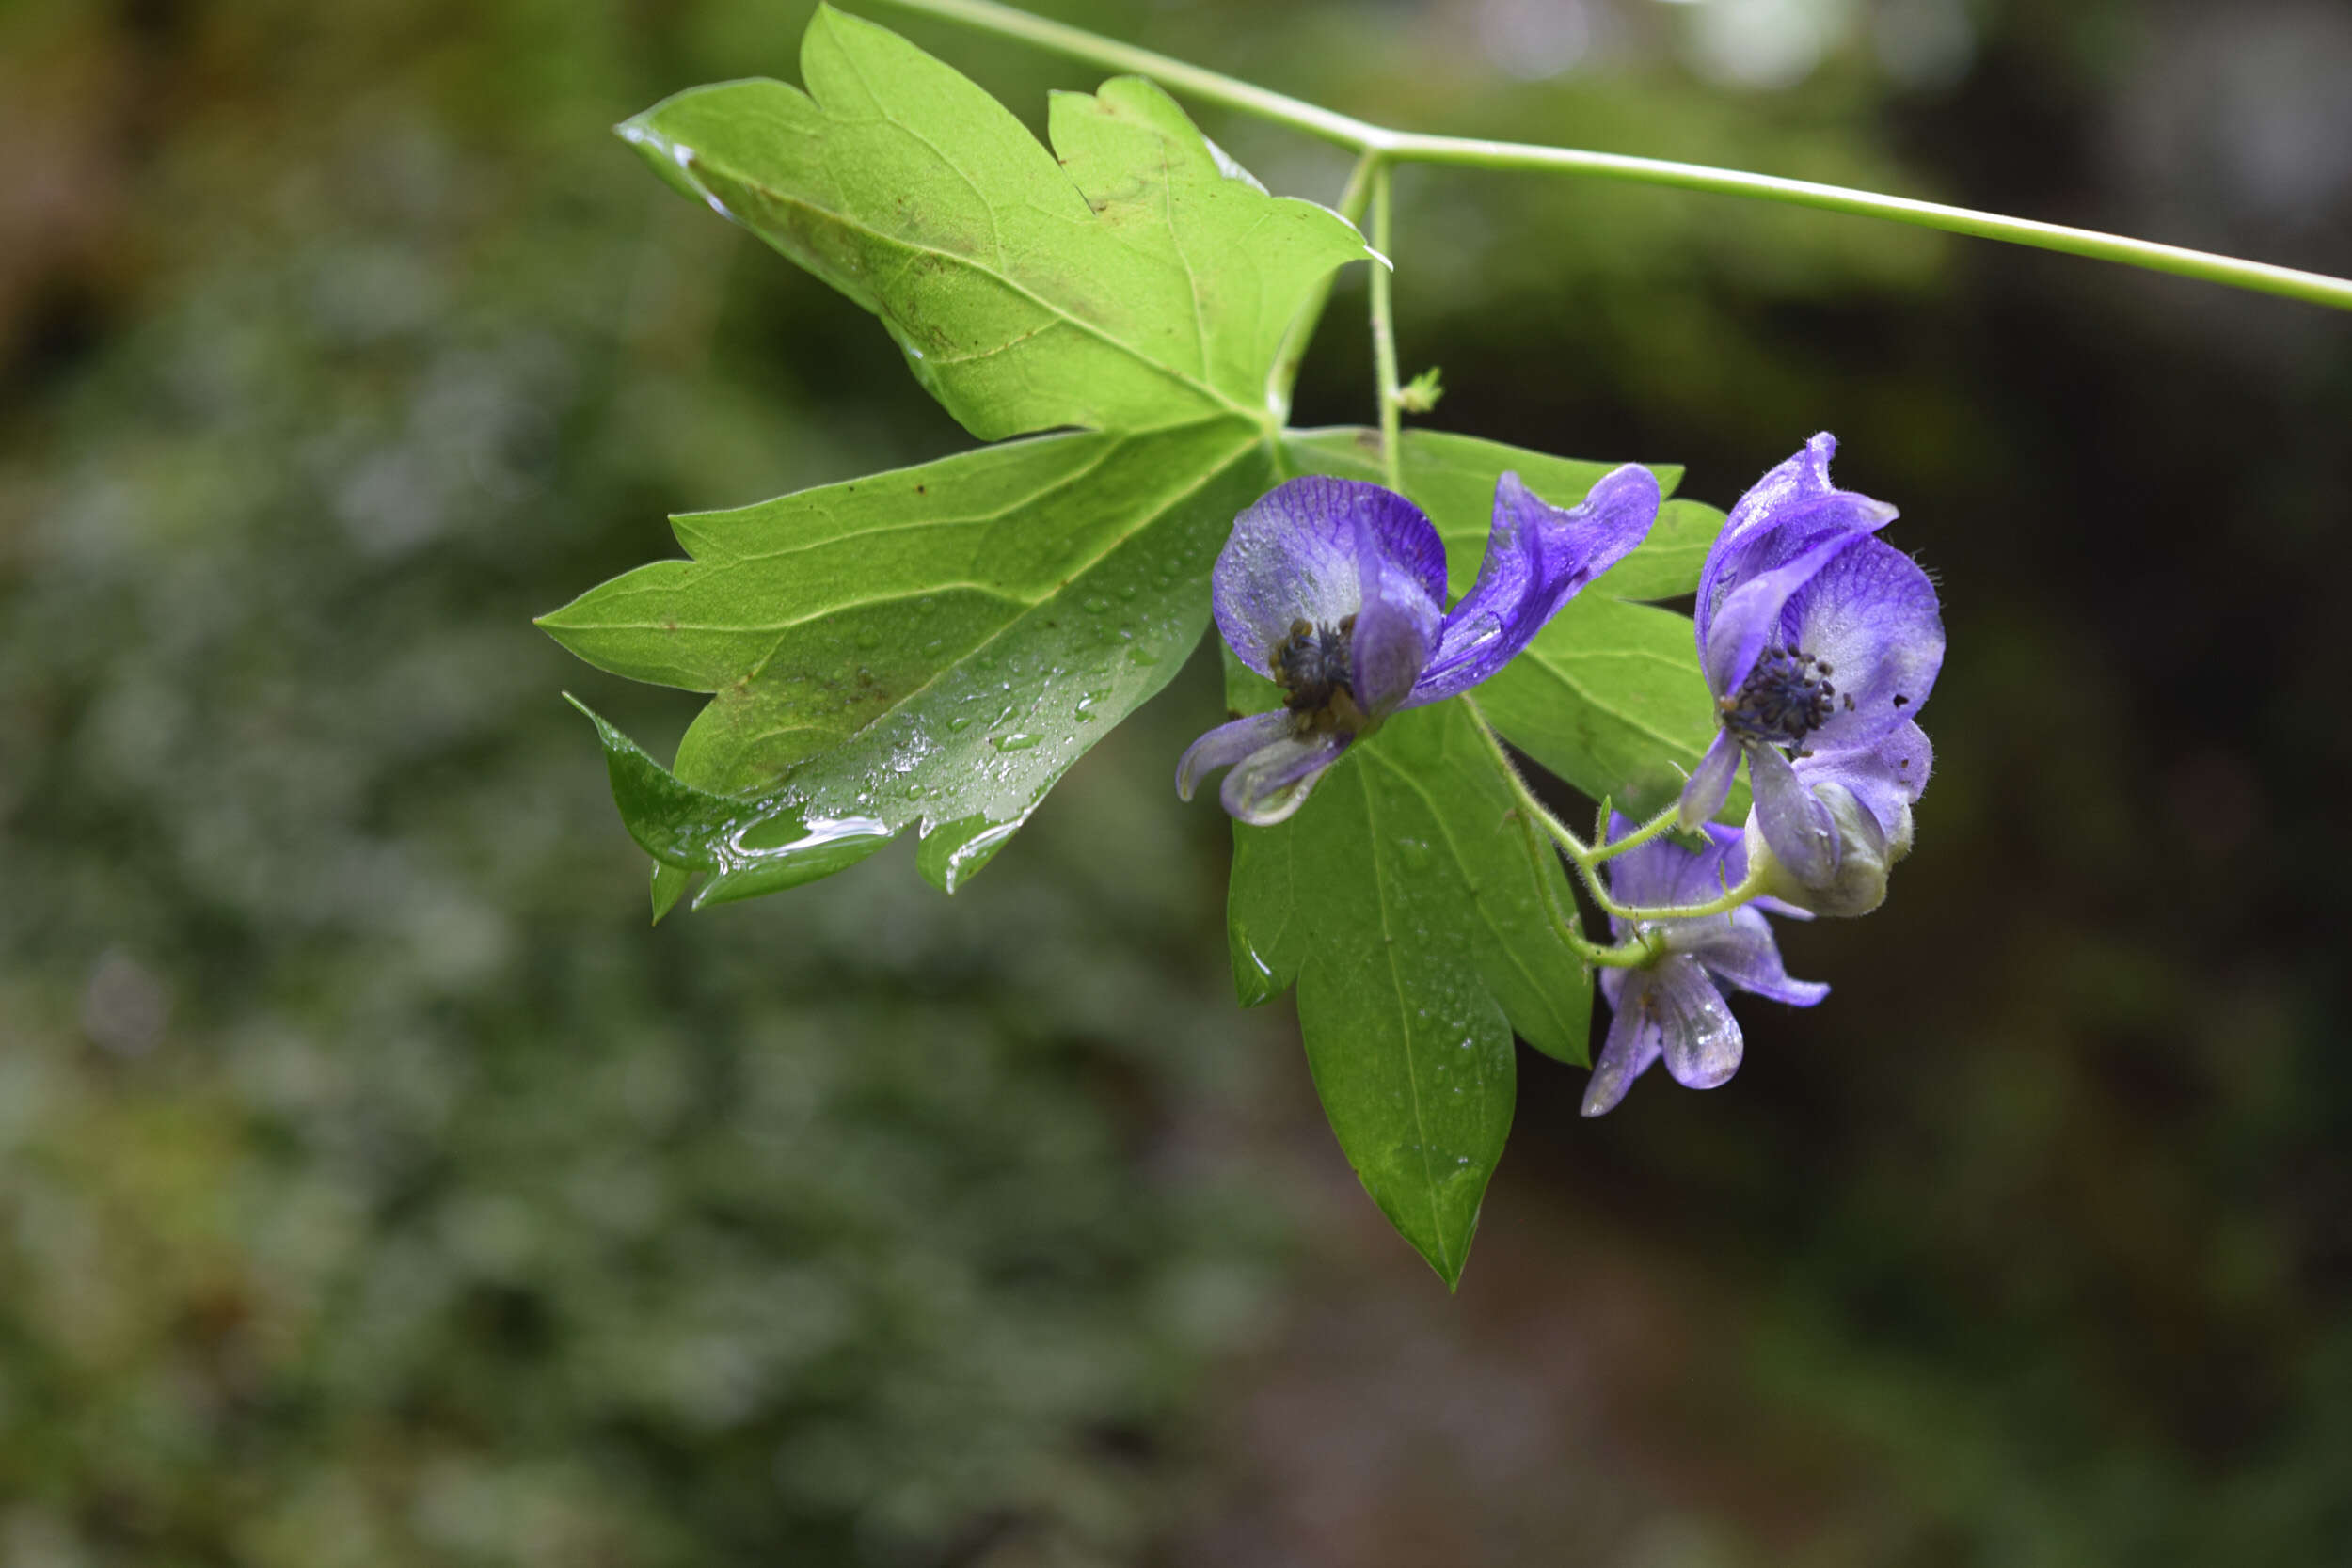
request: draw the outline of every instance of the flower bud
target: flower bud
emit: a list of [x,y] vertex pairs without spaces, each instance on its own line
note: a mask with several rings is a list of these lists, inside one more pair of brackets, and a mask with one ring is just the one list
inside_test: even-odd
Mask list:
[[1845,785],[1826,782],[1812,788],[1827,811],[1840,841],[1835,870],[1824,883],[1807,885],[1774,858],[1753,811],[1745,828],[1745,849],[1751,875],[1760,877],[1764,894],[1815,913],[1836,917],[1859,916],[1874,911],[1884,899],[1889,870],[1912,849],[1914,831],[1910,803],[1900,802],[1899,818],[1889,832]]

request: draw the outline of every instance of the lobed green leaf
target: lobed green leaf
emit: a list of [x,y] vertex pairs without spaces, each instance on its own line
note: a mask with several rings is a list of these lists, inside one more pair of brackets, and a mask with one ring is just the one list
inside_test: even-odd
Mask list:
[[1545,901],[1570,902],[1563,868],[1546,856],[1541,882],[1513,820],[1514,802],[1464,707],[1448,703],[1398,715],[1336,764],[1294,818],[1269,830],[1236,825],[1228,921],[1237,986],[1245,1004],[1264,1002],[1296,982],[1301,1028],[1318,1093],[1349,1163],[1390,1221],[1451,1286],[1459,1281],[1485,1189],[1508,1134],[1514,1094],[1513,1030],[1548,1053],[1581,1066],[1589,1058],[1590,975],[1551,927]]
[[692,561],[653,563],[594,590],[540,623],[581,658],[620,674],[714,693],[680,745],[675,782],[693,794],[616,793],[633,836],[674,873],[657,888],[657,913],[675,900],[688,871],[709,873],[698,903],[751,896],[827,875],[913,825],[924,837],[919,868],[949,892],[986,863],[1078,755],[1168,682],[1207,623],[1206,575],[1235,512],[1267,485],[1264,448],[1254,424],[1225,418],[1137,435],[1072,434],[1012,443],[741,509],[677,519]]
[[1206,140],[1165,91],[1142,78],[1115,78],[1095,94],[1056,93],[1048,115],[1052,152],[979,87],[888,30],[822,6],[803,37],[803,90],[764,78],[689,89],[619,127],[664,180],[738,222],[881,318],[920,382],[974,435],[987,440],[1060,426],[1132,430],[1226,414],[1268,420],[1267,376],[1288,325],[1310,290],[1336,265],[1371,256],[1354,227],[1326,207],[1271,196]]

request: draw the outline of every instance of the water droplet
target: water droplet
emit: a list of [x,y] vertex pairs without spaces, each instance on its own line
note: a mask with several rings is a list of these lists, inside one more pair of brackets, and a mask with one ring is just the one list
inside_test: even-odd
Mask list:
[[1139,591],[1137,584],[1130,582],[1120,585],[1118,592],[1119,597],[1123,600],[1132,600],[1136,597]]
[[1014,752],[1033,749],[1041,743],[1042,737],[1037,735],[1017,732],[992,737],[992,743],[999,752]]
[[960,733],[967,729],[973,721],[971,715],[960,714],[950,718],[949,726],[951,732]]
[[868,650],[876,648],[882,644],[882,639],[881,632],[877,629],[867,628],[857,635],[856,643],[859,648]]
[[1087,597],[1083,602],[1083,607],[1089,614],[1099,614],[1107,610],[1109,601],[1098,594]]

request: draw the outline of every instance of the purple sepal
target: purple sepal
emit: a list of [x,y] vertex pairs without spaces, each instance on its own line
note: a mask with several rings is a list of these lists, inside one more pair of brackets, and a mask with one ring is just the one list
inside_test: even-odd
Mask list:
[[1700,1090],[1718,1086],[1736,1073],[1743,1050],[1742,1032],[1699,958],[1671,953],[1651,971],[1648,1000],[1659,1015],[1663,1059],[1670,1074],[1684,1086]]
[[1290,717],[1280,709],[1236,719],[1202,734],[1181,756],[1176,775],[1176,789],[1181,800],[1190,801],[1202,775],[1236,765],[1253,753],[1289,736]]
[[1212,608],[1222,637],[1247,666],[1263,675],[1274,652],[1297,619],[1333,627],[1360,609],[1366,597],[1363,583],[1366,537],[1387,569],[1380,574],[1384,599],[1393,579],[1400,599],[1406,584],[1417,585],[1434,621],[1445,592],[1444,546],[1427,517],[1402,497],[1369,483],[1313,476],[1286,481],[1239,514],[1212,573]]
[[1662,1055],[1662,1033],[1653,1008],[1648,1005],[1649,974],[1645,971],[1609,970],[1601,975],[1602,989],[1613,1008],[1613,1020],[1601,1053],[1596,1061],[1581,1110],[1586,1117],[1603,1115],[1619,1103],[1635,1080]]
[[1678,825],[1685,831],[1695,831],[1722,809],[1730,793],[1742,754],[1737,738],[1720,729],[1698,766],[1686,784],[1679,800]]
[[1781,645],[1801,649],[1827,666],[1838,698],[1829,718],[1806,737],[1805,746],[1818,752],[1869,745],[1910,721],[1929,696],[1940,672],[1947,642],[1936,594],[1929,576],[1906,554],[1878,540],[1867,539],[1824,563],[1816,575],[1789,595],[1781,612]]
[[[1405,703],[1423,675],[1443,628],[1438,597],[1428,594],[1425,581],[1417,579],[1417,565],[1392,557],[1384,547],[1389,540],[1367,520],[1371,506],[1358,509],[1357,545],[1362,598],[1355,613],[1350,650],[1350,675],[1355,701],[1365,713],[1384,716]],[[1437,572],[1441,585],[1443,567],[1441,546]],[[1383,489],[1375,491],[1385,500],[1398,499]]]
[[[1792,1006],[1811,1006],[1827,997],[1830,988],[1826,983],[1798,981],[1788,974],[1767,920],[1759,909],[1777,901],[1758,900],[1754,904],[1708,920],[1684,923],[1691,928],[1677,937],[1674,946],[1691,955],[1722,980],[1739,989]],[[1811,918],[1803,911],[1797,911],[1800,918]]]
[[1224,809],[1236,819],[1256,826],[1273,826],[1288,818],[1303,805],[1315,779],[1343,752],[1355,736],[1343,732],[1328,732],[1302,736],[1285,736],[1244,759],[1228,773],[1219,792]]
[[[1807,542],[1803,549],[1756,575],[1736,579],[1708,622],[1696,627],[1703,672],[1710,690],[1719,698],[1739,690],[1766,647],[1783,643],[1782,617],[1792,597],[1839,556],[1869,541],[1867,535],[1840,531]],[[1760,542],[1772,546],[1777,538]]]
[[1763,476],[1733,507],[1702,571],[1695,610],[1701,646],[1705,646],[1712,617],[1726,591],[1724,576],[1746,577],[1777,562],[1756,560],[1751,547],[1766,534],[1793,532],[1800,543],[1784,546],[1783,561],[1802,547],[1802,541],[1832,530],[1872,532],[1898,515],[1897,509],[1854,492],[1837,490],[1829,479],[1829,463],[1837,447],[1835,436],[1825,432],[1815,435],[1803,449]]
[[1747,747],[1755,815],[1774,859],[1802,883],[1825,884],[1836,874],[1840,838],[1828,808],[1812,793],[1788,758],[1772,746],[1758,744]]
[[1850,791],[1890,838],[1898,834],[1899,824],[1924,789],[1932,769],[1932,749],[1926,735],[1915,722],[1906,720],[1873,745],[1820,753],[1795,763],[1795,771],[1808,788],[1826,784],[1840,784]]
[[1478,578],[1470,592],[1445,617],[1443,635],[1429,667],[1412,691],[1407,705],[1423,705],[1456,694],[1494,675],[1524,648],[1574,594],[1636,547],[1655,521],[1661,496],[1654,475],[1638,465],[1625,465],[1603,477],[1576,507],[1555,507],[1534,494],[1514,471],[1502,474],[1496,488],[1489,538]]

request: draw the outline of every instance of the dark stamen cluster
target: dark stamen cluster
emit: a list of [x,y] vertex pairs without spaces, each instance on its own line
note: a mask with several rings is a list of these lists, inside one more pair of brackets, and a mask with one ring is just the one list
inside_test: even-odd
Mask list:
[[1799,650],[1768,649],[1761,655],[1738,693],[1718,700],[1724,728],[1743,740],[1796,745],[1831,718],[1839,701],[1830,678],[1833,667]]
[[1355,617],[1349,614],[1336,626],[1315,625],[1303,618],[1294,620],[1288,636],[1275,648],[1270,672],[1274,680],[1288,692],[1284,705],[1307,729],[1328,729],[1358,713],[1351,683],[1351,642]]

